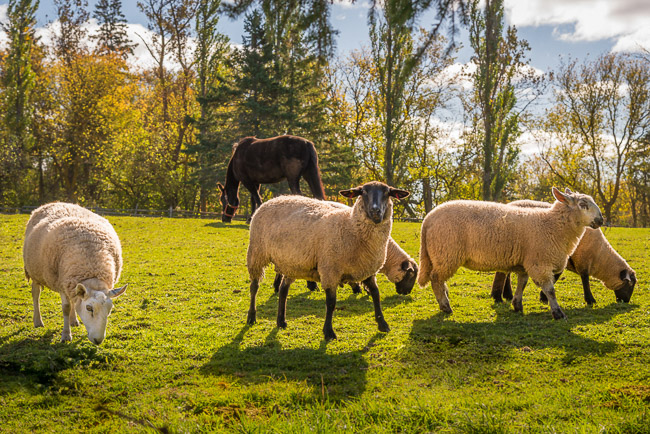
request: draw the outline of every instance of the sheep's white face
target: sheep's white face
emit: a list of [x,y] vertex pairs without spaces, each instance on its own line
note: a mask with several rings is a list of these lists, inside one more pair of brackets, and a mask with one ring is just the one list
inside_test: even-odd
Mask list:
[[110,315],[113,305],[111,297],[116,297],[122,294],[127,286],[106,292],[99,290],[94,290],[86,287],[82,284],[77,284],[76,291],[79,298],[75,306],[76,312],[80,317],[87,331],[88,339],[97,345],[101,344],[105,337],[108,317]]
[[554,187],[553,187],[552,191],[555,198],[559,201],[572,208],[576,208],[580,210],[581,220],[584,225],[595,229],[603,225],[604,221],[601,211],[591,196],[572,192],[567,188],[564,194]]

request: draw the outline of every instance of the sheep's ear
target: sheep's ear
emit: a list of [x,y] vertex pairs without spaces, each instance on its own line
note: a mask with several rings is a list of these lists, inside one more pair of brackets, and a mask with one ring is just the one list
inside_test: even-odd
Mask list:
[[389,191],[389,196],[395,197],[396,199],[400,200],[405,198],[409,196],[411,194],[408,191],[394,188],[391,187]]
[[552,187],[552,193],[556,200],[557,200],[568,205],[569,203],[569,198],[565,195],[558,189],[556,187]]
[[81,298],[84,299],[88,296],[88,291],[86,287],[82,284],[80,282],[75,288],[75,294],[76,296]]
[[353,198],[358,196],[361,195],[363,190],[362,187],[357,187],[352,189],[344,190],[339,191],[339,194],[345,197],[349,198]]

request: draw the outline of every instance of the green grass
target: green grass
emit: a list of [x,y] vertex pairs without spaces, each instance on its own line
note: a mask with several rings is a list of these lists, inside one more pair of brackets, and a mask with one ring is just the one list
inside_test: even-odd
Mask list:
[[[59,295],[46,289],[40,297],[45,328],[33,329],[30,288],[23,277],[21,250],[26,215],[0,217],[0,432],[98,432],[133,431],[204,432],[233,430],[247,432],[361,431],[370,432],[650,432],[650,297],[648,293],[650,229],[610,229],[606,236],[636,270],[639,282],[630,304],[616,304],[614,294],[597,281],[592,286],[597,306],[585,307],[579,276],[567,272],[557,286],[558,299],[569,320],[553,321],[548,308],[537,301],[539,290],[530,284],[524,296],[524,315],[516,314],[505,304],[495,305],[490,298],[491,275],[463,270],[449,282],[453,315],[441,315],[430,288],[415,288],[411,296],[399,296],[383,276],[379,281],[385,317],[392,329],[387,335],[377,332],[370,298],[341,288],[333,323],[339,339],[326,344],[321,338],[325,311],[323,291],[310,293],[303,282],[296,282],[289,293],[286,331],[275,328],[277,297],[273,294],[271,269],[258,294],[258,324],[245,326],[248,303],[248,283],[245,260],[249,228],[240,222],[228,226],[209,220],[110,218],[122,240],[125,265],[121,281],[130,285],[125,295],[116,300],[104,343],[98,348],[86,339],[83,327],[73,329],[73,343],[59,343],[62,324]],[[395,223],[393,237],[417,259],[419,224]]]

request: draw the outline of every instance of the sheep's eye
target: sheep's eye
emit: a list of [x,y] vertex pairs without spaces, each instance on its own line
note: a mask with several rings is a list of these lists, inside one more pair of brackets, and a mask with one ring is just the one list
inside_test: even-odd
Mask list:
[[586,210],[588,209],[588,204],[584,202],[580,202],[579,206],[580,206],[581,209]]
[[93,313],[93,309],[92,306],[88,305],[86,306],[86,310],[92,313]]

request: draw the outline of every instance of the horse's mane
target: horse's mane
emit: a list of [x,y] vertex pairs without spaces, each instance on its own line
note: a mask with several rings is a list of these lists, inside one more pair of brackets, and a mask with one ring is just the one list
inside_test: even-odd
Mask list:
[[246,141],[251,142],[255,140],[257,140],[257,138],[253,136],[249,136],[241,139],[237,142],[233,143],[232,148],[232,154],[234,155],[235,152],[239,145]]

